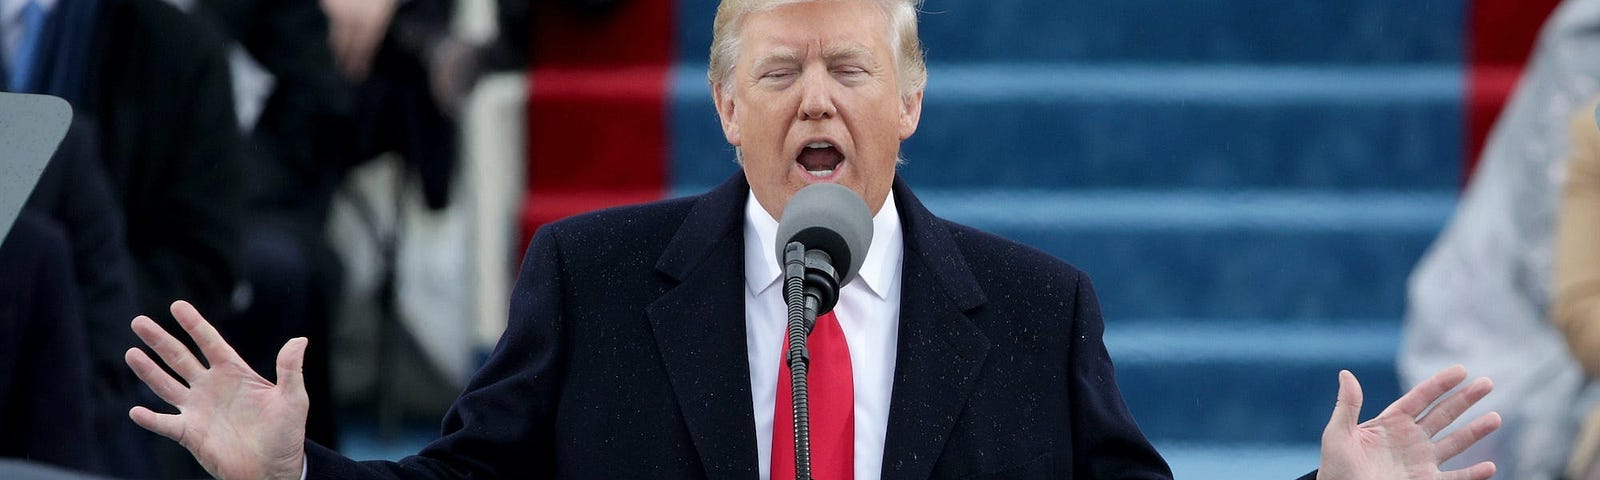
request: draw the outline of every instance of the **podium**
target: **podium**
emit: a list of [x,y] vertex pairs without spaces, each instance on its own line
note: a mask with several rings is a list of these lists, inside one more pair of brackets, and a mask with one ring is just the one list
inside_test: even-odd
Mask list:
[[67,132],[72,116],[72,109],[64,99],[51,96],[0,92],[0,244],[4,241],[48,163]]

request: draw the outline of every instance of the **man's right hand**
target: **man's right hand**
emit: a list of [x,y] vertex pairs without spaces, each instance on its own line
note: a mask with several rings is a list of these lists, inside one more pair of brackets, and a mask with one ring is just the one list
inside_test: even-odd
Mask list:
[[132,321],[132,329],[179,376],[188,382],[188,387],[163,371],[142,349],[132,348],[125,353],[126,364],[161,398],[177,408],[178,414],[159,414],[143,406],[132,407],[128,415],[142,427],[173,440],[185,447],[211,475],[221,479],[298,479],[302,475],[306,420],[309,404],[301,370],[307,342],[305,338],[290,339],[280,351],[277,360],[277,384],[268,381],[253,371],[191,304],[177,300],[170,310],[184,330],[193,338],[210,367],[206,367],[188,348],[149,318],[141,315]]

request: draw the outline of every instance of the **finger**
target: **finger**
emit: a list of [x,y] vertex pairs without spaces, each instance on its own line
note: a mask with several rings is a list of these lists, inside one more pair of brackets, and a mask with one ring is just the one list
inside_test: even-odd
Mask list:
[[184,429],[182,420],[178,415],[157,413],[142,406],[135,406],[129,412],[130,418],[141,427],[174,441],[181,443]]
[[1340,370],[1339,375],[1339,386],[1336,403],[1334,409],[1324,433],[1325,436],[1333,432],[1350,431],[1355,429],[1359,419],[1363,396],[1359,383],[1353,374],[1347,370]]
[[192,305],[185,301],[178,300],[171,305],[170,310],[180,325],[192,338],[210,365],[217,365],[223,363],[243,363],[241,359],[231,346],[229,346],[220,334]]
[[193,355],[187,347],[148,317],[142,315],[133,319],[132,328],[138,337],[147,345],[156,352],[162,361],[178,375],[186,380],[192,380],[206,370]]
[[288,393],[302,392],[305,388],[303,376],[303,366],[308,340],[304,337],[299,337],[290,340],[281,348],[277,358],[277,385],[282,388]]
[[137,377],[147,385],[163,400],[175,406],[183,405],[188,389],[161,369],[143,350],[136,348],[130,348],[125,354],[125,360]]
[[1383,411],[1379,416],[1397,414],[1412,419],[1418,418],[1428,406],[1432,404],[1442,396],[1466,379],[1466,369],[1460,365],[1454,365],[1439,372],[1430,378],[1417,385]]
[[1452,423],[1491,391],[1493,387],[1492,381],[1485,377],[1481,377],[1454,394],[1450,396],[1428,411],[1418,423],[1424,430],[1430,439]]
[[1500,427],[1502,421],[1498,413],[1490,412],[1474,420],[1465,427],[1451,433],[1436,443],[1435,450],[1437,462],[1442,463],[1458,455],[1474,444]]
[[1496,467],[1494,463],[1485,461],[1464,469],[1440,473],[1439,480],[1486,480],[1492,477],[1496,471]]

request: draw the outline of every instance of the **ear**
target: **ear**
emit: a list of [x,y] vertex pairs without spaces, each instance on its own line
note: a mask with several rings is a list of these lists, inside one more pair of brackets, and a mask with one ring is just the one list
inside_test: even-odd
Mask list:
[[731,145],[737,147],[741,146],[742,140],[738,123],[736,122],[735,113],[736,106],[731,94],[725,93],[724,85],[720,83],[711,84],[713,99],[726,140]]
[[899,138],[903,141],[911,137],[917,129],[920,121],[920,117],[924,92],[920,90],[910,95],[902,97],[902,110],[900,115]]

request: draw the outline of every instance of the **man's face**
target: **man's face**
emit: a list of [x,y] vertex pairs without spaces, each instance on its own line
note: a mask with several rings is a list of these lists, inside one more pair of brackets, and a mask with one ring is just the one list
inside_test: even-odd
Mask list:
[[785,205],[798,190],[812,183],[832,182],[845,186],[862,196],[874,214],[881,208],[892,185],[900,142],[914,134],[920,115],[922,92],[903,97],[890,38],[890,24],[886,14],[869,0],[822,0],[790,4],[747,16],[742,27],[737,61],[726,85],[713,85],[713,94],[727,141],[742,151],[745,174],[758,201],[773,218],[780,218]]

